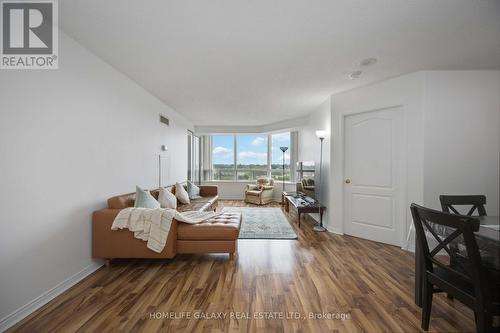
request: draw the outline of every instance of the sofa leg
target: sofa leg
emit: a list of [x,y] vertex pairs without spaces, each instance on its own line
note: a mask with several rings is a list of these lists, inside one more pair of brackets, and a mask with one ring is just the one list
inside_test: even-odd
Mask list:
[[105,261],[105,265],[106,267],[110,267],[111,263],[112,258],[111,260],[111,258],[106,258]]

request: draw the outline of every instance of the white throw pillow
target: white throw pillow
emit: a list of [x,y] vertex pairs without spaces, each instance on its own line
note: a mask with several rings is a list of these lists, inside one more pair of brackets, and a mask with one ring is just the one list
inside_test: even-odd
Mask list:
[[177,199],[175,195],[169,190],[165,188],[161,187],[159,190],[158,202],[159,202],[161,207],[163,208],[167,208],[176,209],[177,207]]
[[189,194],[188,193],[184,187],[184,186],[178,183],[176,183],[175,186],[175,195],[180,202],[185,204],[189,204],[190,202]]

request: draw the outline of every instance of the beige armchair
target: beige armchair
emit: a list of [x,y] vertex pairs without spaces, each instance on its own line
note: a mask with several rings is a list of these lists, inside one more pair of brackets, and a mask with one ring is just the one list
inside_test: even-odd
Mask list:
[[274,180],[269,178],[260,178],[256,180],[256,184],[248,184],[245,191],[245,202],[250,203],[261,205],[269,203],[273,200],[273,192]]
[[296,189],[297,187],[297,192],[301,192],[308,196],[315,198],[315,183],[313,178],[304,178],[297,184]]

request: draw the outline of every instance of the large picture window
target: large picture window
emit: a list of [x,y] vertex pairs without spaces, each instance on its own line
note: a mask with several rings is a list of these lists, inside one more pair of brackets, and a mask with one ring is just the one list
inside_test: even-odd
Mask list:
[[236,136],[237,148],[237,180],[254,180],[267,175],[267,159],[268,151],[267,136],[257,135],[243,135],[239,136]]
[[[291,151],[297,147],[291,147],[291,133],[288,132],[274,134],[234,135],[212,135],[212,179],[217,181],[222,180],[252,181],[262,177],[271,177],[278,181],[291,181],[290,161]],[[280,148],[284,146],[289,147],[284,156],[285,166],[285,174],[283,178],[283,154]]]

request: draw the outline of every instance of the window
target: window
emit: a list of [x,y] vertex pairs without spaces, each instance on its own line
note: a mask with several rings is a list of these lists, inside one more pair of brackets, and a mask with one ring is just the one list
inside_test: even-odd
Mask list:
[[234,180],[235,173],[234,166],[235,166],[234,161],[234,136],[225,135],[223,136],[212,136],[212,155],[213,171],[212,180]]
[[267,135],[242,135],[236,137],[237,147],[237,166],[236,170],[237,174],[237,180],[255,180],[261,177],[267,177],[268,144]]
[[[290,171],[290,152],[291,148],[290,143],[290,132],[275,134],[271,135],[271,145],[272,155],[271,172],[271,176],[274,180],[283,181],[281,180],[290,181],[291,172]],[[286,147],[288,148],[283,155],[283,153],[280,147]],[[283,157],[284,159],[284,163],[285,169],[283,178]]]
[[188,131],[187,142],[188,140],[188,180],[199,183],[200,179],[200,137],[195,135],[190,131]]
[[[211,136],[212,164],[211,180],[224,180],[253,181],[261,177],[271,177],[278,181],[291,181],[290,157],[292,149],[297,149],[297,147],[291,147],[291,132],[275,134],[233,135],[215,135]],[[285,163],[285,173],[283,178],[283,154],[279,147],[288,147],[284,157]]]

